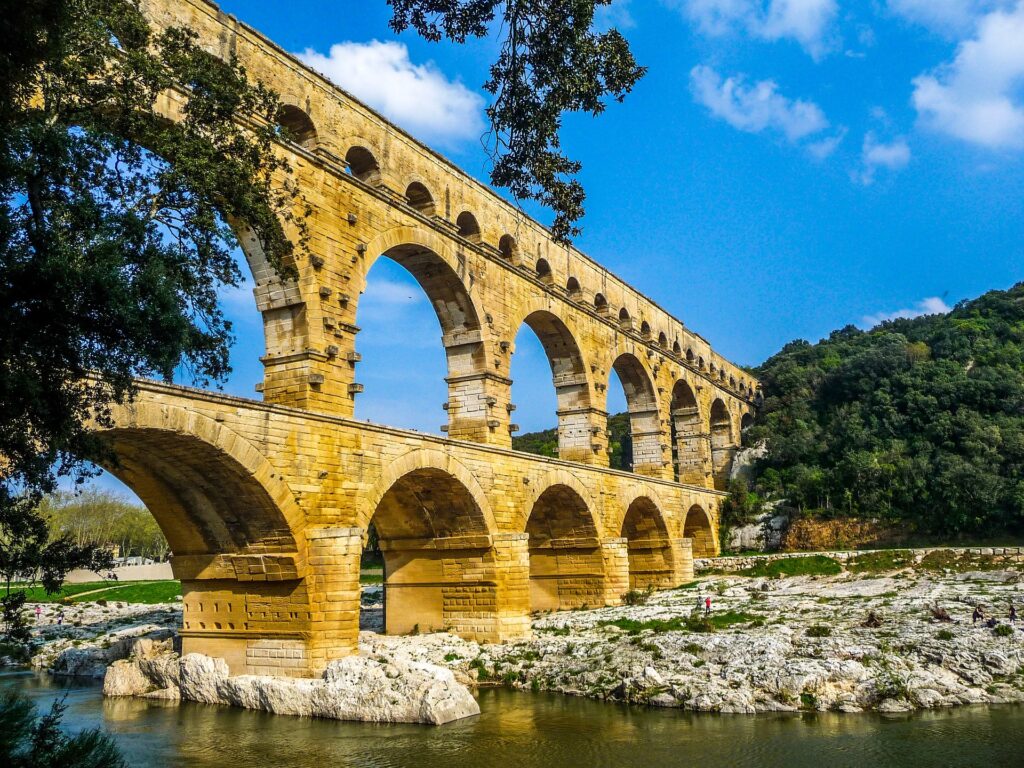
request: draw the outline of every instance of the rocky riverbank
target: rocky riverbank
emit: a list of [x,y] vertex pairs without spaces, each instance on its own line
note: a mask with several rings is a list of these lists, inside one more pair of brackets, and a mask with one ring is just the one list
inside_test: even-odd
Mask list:
[[[410,637],[386,637],[368,632],[361,634],[361,656],[378,662],[427,663],[452,670],[455,681],[493,684],[699,711],[742,712],[817,710],[892,712],[969,704],[1024,702],[1024,631],[1005,620],[1011,603],[1024,609],[1024,575],[1017,565],[990,564],[973,571],[974,564],[928,570],[901,566],[897,557],[890,564],[898,569],[885,573],[844,571],[832,575],[768,576],[714,575],[674,590],[638,597],[643,604],[548,614],[535,618],[533,640],[499,645],[479,645],[442,633]],[[173,606],[112,606],[106,614],[83,608],[77,616],[80,626],[39,629],[46,642],[32,664],[61,673],[100,669],[125,650],[126,636],[163,640],[179,618]],[[993,628],[971,621],[976,606],[1000,622]],[[708,595],[713,601],[708,623],[695,611]],[[369,606],[377,602],[373,590],[363,600]]]

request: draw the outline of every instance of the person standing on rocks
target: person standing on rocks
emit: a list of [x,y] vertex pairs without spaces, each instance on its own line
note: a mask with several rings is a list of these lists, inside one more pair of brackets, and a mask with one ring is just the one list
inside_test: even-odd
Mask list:
[[1014,605],[1012,603],[1009,608],[1009,622],[1012,626],[1016,623],[1017,613]]
[[972,624],[976,624],[979,619],[985,619],[984,614],[982,609],[980,605],[976,606],[972,615]]
[[712,600],[709,594],[705,599],[705,615],[710,617],[711,612],[711,608]]

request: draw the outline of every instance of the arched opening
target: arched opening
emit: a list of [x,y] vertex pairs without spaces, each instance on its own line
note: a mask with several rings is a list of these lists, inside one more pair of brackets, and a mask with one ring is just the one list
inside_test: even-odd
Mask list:
[[667,351],[668,345],[667,335],[663,332],[659,333],[658,341],[659,347]]
[[709,437],[704,431],[700,415],[699,406],[692,388],[686,381],[678,380],[673,387],[671,406],[671,421],[674,453],[675,475],[678,482],[705,487],[709,484],[711,472],[711,461]]
[[283,131],[284,138],[298,144],[309,151],[315,149],[317,145],[317,132],[314,124],[306,112],[296,106],[287,104],[282,106],[277,115],[277,123]]
[[502,236],[499,242],[499,251],[504,259],[511,262],[515,262],[518,251],[518,246],[516,240],[511,235],[507,234]]
[[536,262],[536,266],[535,268],[537,277],[543,282],[550,285],[553,281],[553,275],[550,265],[546,259],[541,258]]
[[661,589],[675,587],[675,560],[666,525],[660,510],[649,497],[639,497],[631,503],[624,518],[621,535],[627,542],[629,569],[629,585],[632,590]]
[[[590,461],[593,451],[588,419],[590,398],[585,366],[578,344],[567,326],[554,314],[539,309],[526,317],[517,335],[511,364],[513,401],[516,406],[516,418],[519,423],[546,430],[557,419],[558,428],[554,440],[528,449],[534,452],[573,461]],[[548,374],[553,384],[554,399],[546,383]],[[541,365],[546,369],[543,379],[539,378]]]
[[746,431],[749,427],[753,425],[754,421],[754,416],[749,413],[744,413],[741,419],[741,431]]
[[624,306],[619,310],[618,319],[620,328],[624,330],[632,330],[632,321],[629,313]]
[[[409,244],[390,248],[372,263],[354,316],[359,330],[351,363],[355,368],[355,381],[363,387],[355,390],[355,416],[380,423],[435,433],[446,430],[450,436],[478,440],[486,431],[486,417],[478,411],[484,396],[463,381],[484,367],[479,315],[467,289],[455,270],[441,257],[424,246]],[[350,333],[340,328],[338,344],[352,343]]]
[[383,561],[383,582],[381,602],[371,601],[361,611],[360,624],[367,629],[395,635],[435,631],[454,631],[465,637],[474,637],[474,607],[463,602],[467,593],[480,590],[495,578],[489,531],[485,516],[474,496],[458,479],[440,469],[420,468],[403,475],[384,493],[376,507],[365,535],[364,546],[375,538]]
[[[653,382],[638,358],[629,353],[624,353],[614,360],[612,368],[621,385],[628,413],[629,433],[628,459],[626,455],[626,446],[622,447],[622,468],[643,474],[660,474],[663,466],[660,421]],[[610,433],[610,451],[614,460],[615,455]]]
[[481,230],[476,218],[472,213],[466,211],[459,214],[456,221],[459,236],[473,243],[481,243]]
[[695,355],[692,349],[688,348],[686,351],[686,360],[688,364],[693,365],[696,361]]
[[730,388],[735,389],[736,387],[736,381],[734,377],[730,376],[729,379],[729,384]]
[[566,282],[566,290],[570,297],[577,301],[582,293],[579,281],[571,275]]
[[534,503],[527,525],[530,566],[530,603],[532,611],[561,610],[574,608],[603,606],[605,602],[605,578],[598,531],[591,513],[585,501],[572,489],[565,485],[555,485],[546,489]]
[[381,183],[380,167],[376,159],[368,149],[360,146],[354,146],[346,152],[345,160],[348,172],[356,178],[368,184],[377,185]]
[[712,405],[710,413],[712,468],[715,488],[719,490],[726,490],[736,448],[732,438],[732,420],[725,403],[720,399],[716,399]]
[[704,370],[705,368],[705,361],[703,357],[699,355],[698,360],[698,366],[699,370]]
[[692,539],[692,550],[694,558],[704,558],[716,556],[718,549],[709,516],[700,505],[693,505],[687,513],[684,524],[683,537]]
[[594,299],[594,304],[595,310],[601,314],[607,314],[609,307],[606,297],[601,293],[596,293]]
[[[274,626],[288,625],[297,635],[310,632],[314,623],[307,592],[303,520],[291,493],[253,446],[216,422],[164,403],[137,402],[130,415],[115,412],[114,422],[126,424],[101,432],[117,461],[105,468],[140,498],[167,539],[173,576],[181,582],[183,651],[204,653],[224,658],[233,674],[282,674],[252,652],[267,643]],[[168,426],[195,423],[194,432]],[[304,659],[293,662],[301,675],[306,670]],[[304,640],[294,642],[294,650],[304,649]]]
[[419,182],[413,182],[407,187],[405,198],[408,205],[426,216],[435,216],[435,203],[433,197],[425,185]]
[[645,339],[650,339],[652,335],[651,325],[645,320],[641,322],[640,328],[640,332],[641,336]]

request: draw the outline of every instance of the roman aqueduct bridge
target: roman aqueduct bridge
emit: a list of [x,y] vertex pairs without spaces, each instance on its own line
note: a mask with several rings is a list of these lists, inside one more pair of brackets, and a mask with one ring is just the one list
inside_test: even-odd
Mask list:
[[[144,7],[156,25],[189,25],[216,56],[236,55],[251,75],[277,90],[287,105],[280,118],[294,140],[282,142],[309,207],[309,256],[298,263],[298,279],[285,281],[269,267],[255,243],[241,235],[266,331],[262,401],[140,381],[136,401],[117,410],[110,436],[120,464],[111,469],[144,500],[168,537],[184,594],[184,648],[226,658],[233,673],[316,674],[332,659],[355,651],[358,636],[360,554],[371,521],[379,534],[385,558],[387,632],[442,629],[485,642],[528,636],[530,611],[615,604],[629,588],[672,587],[692,578],[692,557],[717,554],[717,511],[733,456],[758,395],[757,382],[664,310],[576,250],[552,242],[547,231],[513,206],[267,40],[204,0],[145,0]],[[357,308],[370,266],[382,256],[411,271],[431,301],[440,322],[448,367],[445,438],[353,420],[359,370]],[[549,359],[558,403],[558,460],[511,450],[514,422],[510,370],[516,335],[524,322],[537,334]],[[633,449],[633,473],[608,468],[606,389],[613,370],[626,390]],[[181,94],[168,94],[166,110],[180,109]]]

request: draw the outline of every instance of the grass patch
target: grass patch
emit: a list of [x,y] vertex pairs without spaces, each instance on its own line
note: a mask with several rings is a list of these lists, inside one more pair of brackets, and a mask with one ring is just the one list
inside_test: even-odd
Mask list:
[[947,641],[952,640],[954,636],[953,632],[947,629],[942,629],[937,632],[936,637],[940,640]]
[[1014,631],[1012,626],[1008,624],[998,624],[993,630],[994,635],[998,637],[1008,637],[1012,636]]
[[382,572],[366,572],[364,571],[360,573],[360,584],[365,585],[374,585],[383,583],[383,576]]
[[898,570],[915,565],[914,555],[909,550],[887,550],[858,555],[847,562],[847,569],[854,573],[883,573]]
[[78,603],[103,601],[110,602],[115,601],[146,604],[173,602],[181,593],[181,583],[173,579],[164,581],[126,582],[99,582],[65,585],[61,592],[49,596],[42,587],[34,587],[27,591],[27,601],[47,603],[66,601]]
[[805,630],[805,635],[809,637],[818,638],[829,637],[832,633],[832,629],[826,625],[816,624],[809,627]]
[[750,568],[738,571],[737,574],[742,576],[779,578],[791,576],[818,575],[836,575],[842,572],[842,567],[839,562],[832,558],[820,555],[802,557],[788,558],[758,563]]

